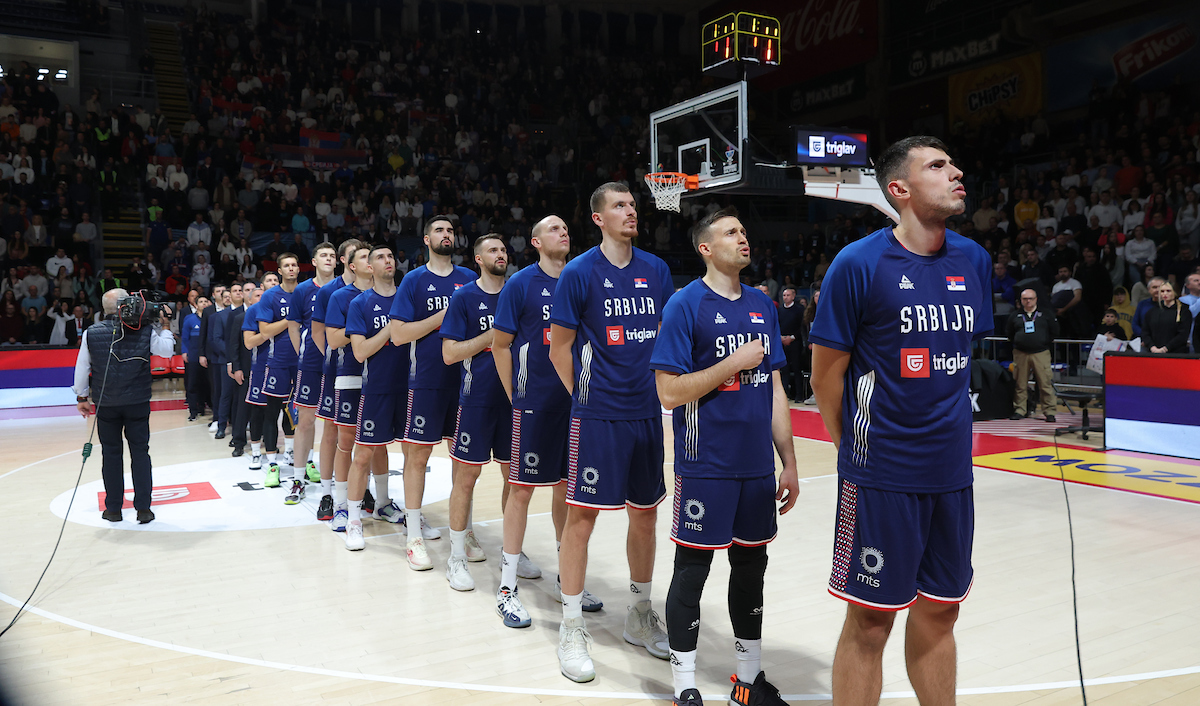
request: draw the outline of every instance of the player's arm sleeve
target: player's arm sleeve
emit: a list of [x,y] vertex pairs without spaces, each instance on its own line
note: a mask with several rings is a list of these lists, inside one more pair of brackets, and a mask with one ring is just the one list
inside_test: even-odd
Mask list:
[[259,302],[253,309],[253,322],[255,325],[252,330],[258,331],[257,323],[261,322],[272,323],[275,321],[274,316],[275,312],[275,308],[267,305],[264,293]]
[[649,368],[681,375],[694,372],[693,355],[693,336],[694,314],[682,296],[667,302],[663,312],[661,326],[656,339]]
[[346,337],[356,334],[370,337],[365,316],[363,303],[356,297],[348,306],[344,328]]
[[341,311],[338,306],[330,306],[327,311],[326,318],[326,328],[345,329],[347,325],[347,320],[348,312]]
[[467,328],[466,323],[467,308],[466,299],[457,292],[452,295],[439,331],[440,338],[458,341],[465,341]]
[[417,277],[414,272],[409,272],[402,280],[396,295],[393,299],[392,306],[389,314],[391,319],[406,322],[414,321],[415,313],[414,298]]
[[554,295],[550,323],[574,330],[578,329],[587,294],[586,287],[586,274],[584,268],[567,266],[563,271]]
[[973,340],[979,340],[993,333],[995,326],[995,321],[991,288],[989,287],[992,273],[992,264],[990,256],[982,247],[972,243],[975,263],[980,278],[979,297],[980,301],[979,314],[976,318],[977,328],[973,335]]
[[853,349],[869,293],[871,272],[861,259],[839,256],[829,269],[822,283],[816,314],[810,333],[810,342],[835,350],[848,351]]
[[303,323],[303,299],[307,294],[309,286],[298,286],[290,296],[288,306],[286,321]]
[[771,351],[769,365],[772,371],[778,370],[785,366],[787,362],[781,338],[781,332],[778,314],[778,308],[771,306],[767,309],[772,319],[772,329],[769,334],[771,345]]
[[323,291],[319,292],[314,305],[313,320],[324,324],[327,312],[328,302],[332,292],[327,293]]
[[518,327],[520,303],[523,301],[526,289],[523,281],[514,282],[510,281],[500,292],[493,327],[505,333],[515,335]]

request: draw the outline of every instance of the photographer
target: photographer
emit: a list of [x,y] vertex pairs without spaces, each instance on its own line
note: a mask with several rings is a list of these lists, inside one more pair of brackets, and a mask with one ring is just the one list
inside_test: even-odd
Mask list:
[[83,331],[75,369],[73,388],[77,396],[77,408],[85,419],[93,410],[88,398],[90,390],[96,403],[97,429],[102,449],[102,474],[106,495],[103,519],[113,522],[121,522],[124,497],[122,431],[130,448],[134,498],[133,502],[139,524],[147,524],[155,518],[150,506],[152,486],[150,457],[148,452],[151,387],[150,355],[169,357],[174,353],[174,338],[169,329],[169,310],[140,299],[130,300],[126,290],[116,288],[104,293],[102,302],[105,319]]

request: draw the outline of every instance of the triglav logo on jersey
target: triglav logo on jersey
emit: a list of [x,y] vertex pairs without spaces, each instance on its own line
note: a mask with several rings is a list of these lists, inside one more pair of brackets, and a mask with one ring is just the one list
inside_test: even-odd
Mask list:
[[929,351],[927,348],[918,349],[914,348],[902,348],[900,352],[901,362],[901,378],[928,378],[930,375],[928,363]]
[[947,275],[946,278],[947,291],[960,291],[964,292],[967,291],[965,277],[961,276],[955,276]]
[[899,288],[902,290],[915,290],[915,286],[909,279],[906,275],[902,275],[902,277],[899,283]]
[[634,288],[648,288],[648,282],[646,278],[634,278]]
[[625,341],[623,326],[607,326],[606,330],[607,345],[623,345]]

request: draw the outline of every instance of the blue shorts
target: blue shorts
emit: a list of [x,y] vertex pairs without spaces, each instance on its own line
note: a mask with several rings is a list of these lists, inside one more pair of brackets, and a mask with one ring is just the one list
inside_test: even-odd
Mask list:
[[305,371],[297,371],[294,389],[294,404],[298,407],[314,409],[320,407],[322,396],[323,375],[319,372]]
[[396,394],[382,394],[362,393],[358,413],[355,443],[364,446],[384,446],[398,440],[402,434],[405,421],[405,409],[401,402],[403,398]]
[[361,390],[356,388],[349,389],[338,389],[334,391],[335,416],[334,421],[337,426],[357,427],[361,398]]
[[336,409],[334,402],[336,373],[336,364],[331,361],[327,360],[324,366],[320,389],[320,403],[316,417],[334,422]]
[[286,398],[291,396],[294,383],[297,373],[296,367],[273,367],[268,365],[265,371],[266,375],[263,394],[272,397]]
[[457,412],[453,443],[450,455],[452,459],[470,465],[483,465],[494,459],[498,462],[507,464],[511,455],[511,429],[510,407],[465,407],[459,406]]
[[444,438],[449,439],[454,435],[457,412],[458,391],[454,389],[409,389],[407,398],[406,421],[402,438],[402,442],[428,446],[436,445]]
[[720,479],[675,477],[671,539],[679,545],[701,549],[724,549],[735,543],[742,546],[756,546],[765,544],[773,540],[777,533],[775,498],[777,486],[774,474],[752,479]]
[[266,406],[266,400],[263,391],[266,374],[265,370],[257,370],[251,369],[247,386],[247,390],[246,403],[257,406]]
[[551,411],[514,409],[512,415],[511,452],[508,482],[513,484],[535,486],[553,486],[568,479],[568,449],[567,438],[571,420],[569,410]]
[[971,560],[974,524],[972,487],[952,492],[936,494],[901,493],[861,487],[841,478],[832,572],[828,589],[831,594],[858,605],[879,610],[895,611],[907,608],[920,596],[939,603],[958,603],[965,599],[973,580]]
[[572,418],[569,429],[568,476],[567,504],[597,509],[621,509],[627,506],[638,509],[653,509],[666,498],[666,489],[663,477],[663,434],[661,417],[640,420],[605,420]]

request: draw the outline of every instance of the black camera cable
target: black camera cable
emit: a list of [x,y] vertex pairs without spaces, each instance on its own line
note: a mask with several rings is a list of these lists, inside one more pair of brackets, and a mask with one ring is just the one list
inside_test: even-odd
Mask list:
[[1068,523],[1070,547],[1071,579],[1072,601],[1075,643],[1079,681],[1083,706],[1088,704],[1082,661],[1078,608],[1078,598],[1076,582],[1076,569],[1075,546],[1071,509],[1067,485],[1065,479],[1065,473],[1059,453],[1058,439],[1065,428],[1057,428],[1054,432],[1055,460],[1060,472],[1060,478],[1065,504]]

